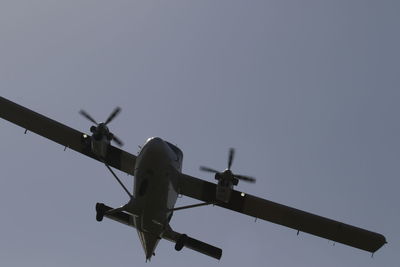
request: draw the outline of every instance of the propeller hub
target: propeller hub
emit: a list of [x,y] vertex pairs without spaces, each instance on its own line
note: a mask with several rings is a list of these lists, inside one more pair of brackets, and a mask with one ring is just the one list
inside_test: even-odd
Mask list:
[[98,131],[102,133],[108,133],[109,131],[109,130],[105,123],[100,123],[97,127],[97,131]]
[[107,124],[108,124],[118,115],[121,110],[118,106],[109,116],[105,122],[97,123],[86,111],[82,110],[81,109],[80,114],[90,121],[96,125],[97,126],[91,126],[90,131],[94,134],[92,135],[95,140],[102,140],[105,136],[109,141],[114,140],[117,145],[122,146],[123,144],[121,140],[109,131]]
[[101,123],[96,127],[94,128],[93,135],[96,140],[100,140],[104,137],[102,136],[107,136],[107,138],[110,134],[108,127],[103,123]]
[[225,169],[227,170],[224,170],[223,174],[228,176],[232,176],[233,174],[231,170],[229,169]]

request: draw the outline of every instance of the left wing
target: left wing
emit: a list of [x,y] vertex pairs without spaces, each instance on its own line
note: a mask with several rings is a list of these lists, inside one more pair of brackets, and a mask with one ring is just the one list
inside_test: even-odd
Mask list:
[[[34,132],[53,141],[94,159],[99,160],[91,151],[88,141],[90,140],[90,136],[76,130],[58,122],[33,111],[17,104],[2,97],[0,97],[0,117],[22,127],[27,130]],[[106,159],[107,164],[113,167],[129,174],[134,175],[134,169],[136,158],[134,155],[110,145]]]
[[280,204],[254,196],[233,190],[232,191],[230,202],[226,203],[220,202],[216,200],[216,184],[211,183],[185,174],[179,174],[179,193],[208,203],[212,203],[221,207],[288,227],[304,232],[357,248],[371,252],[375,252],[386,243],[385,237],[383,235],[343,223],[316,215]]

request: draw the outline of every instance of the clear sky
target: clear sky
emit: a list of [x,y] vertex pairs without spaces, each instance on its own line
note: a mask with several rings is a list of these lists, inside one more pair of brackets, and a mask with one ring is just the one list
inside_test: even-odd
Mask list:
[[[82,107],[99,120],[104,120],[115,106],[122,106],[122,112],[110,127],[125,143],[124,149],[134,154],[149,136],[159,136],[176,144],[184,151],[184,172],[213,181],[211,176],[198,170],[200,165],[224,169],[229,147],[235,147],[237,154],[232,169],[237,172],[254,176],[258,179],[255,185],[240,183],[237,189],[274,201],[384,234],[389,243],[371,258],[369,253],[302,233],[298,237],[294,230],[215,207],[206,207],[176,212],[171,222],[173,229],[223,248],[222,260],[218,261],[186,249],[178,253],[168,241],[161,241],[150,266],[398,266],[400,246],[399,178],[400,152],[400,66],[399,1],[319,1],[270,0],[256,1],[215,0],[189,1],[105,1],[101,0],[67,1],[4,1],[0,2],[0,95],[82,131],[89,131],[90,123],[77,113]],[[1,168],[0,191],[0,266],[145,266],[145,257],[135,230],[111,221],[96,222],[94,208],[96,201],[117,207],[127,201],[126,195],[101,164],[32,133],[24,134],[21,128],[0,119],[0,156]],[[177,205],[196,202],[183,197]],[[132,185],[132,178],[120,173],[127,184]]]

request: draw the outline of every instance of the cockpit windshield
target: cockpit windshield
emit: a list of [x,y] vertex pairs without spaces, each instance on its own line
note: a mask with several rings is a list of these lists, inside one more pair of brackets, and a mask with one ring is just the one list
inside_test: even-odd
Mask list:
[[166,142],[170,148],[174,151],[177,156],[180,162],[181,161],[182,161],[183,156],[183,152],[176,146],[166,141]]

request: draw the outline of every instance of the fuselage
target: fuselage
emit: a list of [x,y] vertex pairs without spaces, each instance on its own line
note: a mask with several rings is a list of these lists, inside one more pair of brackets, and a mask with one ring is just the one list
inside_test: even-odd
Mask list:
[[178,180],[175,174],[177,171],[181,173],[183,155],[180,149],[156,136],[148,139],[142,148],[137,158],[135,167],[134,180],[133,198],[127,207],[127,211],[133,214],[133,220],[146,255],[146,259],[150,259],[153,254],[156,247],[172,216],[172,212],[178,196]]

